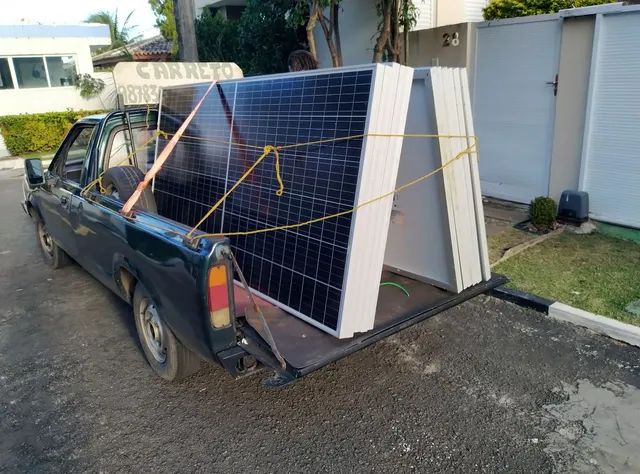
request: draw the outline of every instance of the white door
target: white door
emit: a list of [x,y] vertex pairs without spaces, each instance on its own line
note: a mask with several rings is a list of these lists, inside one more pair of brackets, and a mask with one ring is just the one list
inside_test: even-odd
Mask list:
[[528,204],[536,196],[548,194],[550,164],[552,147],[555,109],[554,80],[558,70],[561,24],[557,17],[545,16],[534,20],[519,21],[507,20],[483,23],[478,26],[475,62],[473,97],[473,116],[478,138],[479,162],[482,191],[484,195]]
[[594,219],[640,228],[640,12],[603,15],[597,18],[587,112],[580,184],[582,189],[589,193],[591,215]]

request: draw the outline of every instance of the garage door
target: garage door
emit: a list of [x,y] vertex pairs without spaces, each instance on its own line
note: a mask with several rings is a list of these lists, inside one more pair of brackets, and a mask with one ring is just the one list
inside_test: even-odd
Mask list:
[[640,228],[640,12],[604,15],[597,18],[590,88],[581,174],[581,187],[590,194],[590,209],[593,218],[609,222]]
[[544,16],[533,21],[517,22],[510,20],[485,23],[478,25],[474,75],[473,112],[479,144],[481,186],[484,195],[519,202],[528,202],[536,196],[548,194],[549,176],[555,109],[555,98],[552,84],[558,69],[561,23],[556,17]]

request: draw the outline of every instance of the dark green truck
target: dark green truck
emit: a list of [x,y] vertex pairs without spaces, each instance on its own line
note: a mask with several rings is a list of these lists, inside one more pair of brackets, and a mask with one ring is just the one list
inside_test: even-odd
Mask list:
[[[266,367],[272,369],[264,382],[274,385],[282,385],[500,284],[498,277],[455,294],[416,280],[385,272],[384,280],[397,282],[410,291],[411,299],[393,287],[381,288],[374,329],[349,339],[337,339],[249,293],[236,266],[229,240],[225,238],[203,238],[193,241],[183,238],[189,227],[158,215],[152,190],[147,189],[130,216],[121,215],[121,208],[153,162],[155,151],[154,137],[157,111],[139,108],[83,118],[72,127],[46,171],[39,160],[25,160],[24,208],[35,223],[36,233],[45,261],[55,268],[61,267],[71,258],[132,306],[138,334],[147,360],[158,375],[169,380],[179,379],[197,371],[203,360],[220,364],[232,375],[237,377],[257,372]],[[102,175],[101,186],[87,186]]]

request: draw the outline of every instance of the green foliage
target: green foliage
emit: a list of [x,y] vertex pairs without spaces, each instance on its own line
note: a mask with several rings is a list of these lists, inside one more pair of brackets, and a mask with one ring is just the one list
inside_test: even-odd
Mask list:
[[196,19],[195,24],[196,38],[198,50],[198,54],[200,61],[225,62],[237,62],[246,74],[246,70],[240,63],[240,50],[239,27],[238,22],[227,20],[220,15],[213,16],[208,10],[204,10],[200,18]]
[[485,20],[490,20],[542,14],[554,13],[560,10],[614,2],[618,0],[491,0],[487,6],[483,9],[483,15]]
[[177,52],[177,32],[174,11],[174,4],[173,0],[148,0],[156,19],[155,25],[159,28],[161,35],[168,41],[172,42],[175,55]]
[[48,152],[56,149],[67,132],[79,118],[100,112],[101,111],[75,111],[70,110],[63,112],[55,112],[32,114],[9,115],[0,117],[0,132],[4,138],[5,144],[12,155],[18,155],[35,152]]
[[294,28],[287,19],[287,15],[294,9],[297,0],[247,0],[247,5],[238,21],[227,20],[219,15],[213,16],[205,11],[195,24],[198,53],[201,61],[227,61],[237,63],[246,75],[267,74],[287,71],[287,57],[293,50],[300,49],[304,37],[299,29]]
[[116,49],[125,45],[136,39],[133,36],[133,30],[137,27],[128,24],[133,13],[133,9],[126,17],[125,20],[121,24],[118,14],[118,10],[117,9],[112,13],[105,10],[99,11],[88,16],[85,22],[90,23],[98,23],[106,25],[109,27],[111,40],[111,45],[102,50],[107,50]]
[[547,231],[553,229],[556,220],[557,210],[557,206],[554,200],[551,198],[543,196],[538,196],[530,203],[529,212],[532,225],[537,229],[543,231]]
[[100,94],[105,88],[105,84],[103,80],[98,78],[95,78],[89,74],[81,74],[76,76],[76,87],[79,91],[81,98],[88,99],[94,97]]

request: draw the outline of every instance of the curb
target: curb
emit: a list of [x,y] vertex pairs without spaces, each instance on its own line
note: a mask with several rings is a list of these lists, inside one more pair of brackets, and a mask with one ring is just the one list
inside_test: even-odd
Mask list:
[[514,289],[499,287],[491,290],[490,295],[537,311],[545,314],[552,318],[587,328],[595,332],[640,348],[640,327],[625,323],[564,304]]

